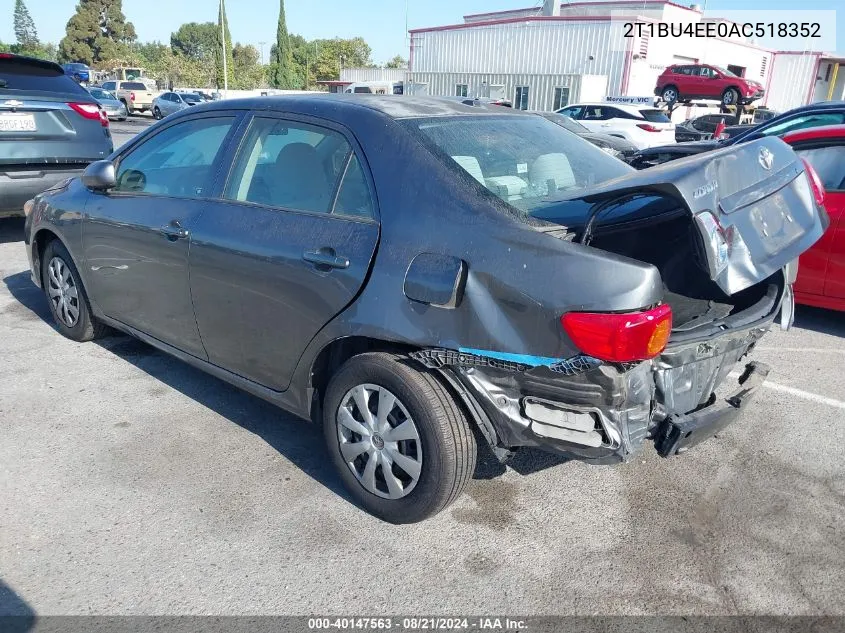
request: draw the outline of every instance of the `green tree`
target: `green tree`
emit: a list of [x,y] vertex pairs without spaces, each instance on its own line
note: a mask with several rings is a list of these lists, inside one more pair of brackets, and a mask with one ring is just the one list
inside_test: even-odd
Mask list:
[[[231,86],[233,84],[234,70],[232,51],[232,43],[225,11],[225,4],[223,0],[220,0],[218,15],[215,52],[217,85],[218,88],[223,88],[226,83]],[[224,53],[225,58],[226,72],[224,81]]]
[[33,20],[23,0],[16,0],[14,10],[14,31],[18,45],[25,49],[34,49],[39,46],[39,42],[35,25]]
[[386,68],[395,69],[400,69],[407,68],[407,62],[401,55],[397,55],[386,63]]
[[135,29],[131,22],[127,22],[122,11],[122,0],[79,0],[75,13],[67,23],[66,35],[59,44],[59,58],[65,61],[80,62],[91,64],[114,59],[126,54],[128,45],[135,41],[136,37]]
[[301,81],[295,72],[291,42],[287,29],[284,0],[280,0],[280,10],[277,28],[277,40],[274,48],[271,52],[271,64],[273,73],[270,78],[271,85],[280,89],[293,89],[301,87]]
[[234,73],[234,88],[248,90],[260,87],[264,82],[264,69],[260,62],[260,55],[258,50],[252,45],[242,45],[238,43],[233,47]]
[[212,22],[200,23],[191,22],[181,25],[177,31],[171,34],[171,48],[173,52],[195,60],[214,59],[219,35],[219,27]]

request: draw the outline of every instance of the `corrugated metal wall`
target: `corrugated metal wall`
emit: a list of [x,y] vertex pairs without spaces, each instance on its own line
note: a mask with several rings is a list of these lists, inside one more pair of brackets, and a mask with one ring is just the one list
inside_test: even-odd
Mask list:
[[808,54],[788,54],[778,53],[774,57],[771,67],[771,79],[765,100],[767,107],[779,111],[784,111],[805,104],[811,83],[815,82],[814,72],[816,64],[816,57]]
[[524,77],[547,75],[557,76],[586,74],[607,76],[609,81],[608,92],[612,94],[620,94],[625,57],[622,47],[622,24],[599,21],[571,22],[533,22],[481,26],[452,30],[416,32],[412,34],[413,62],[411,72],[414,81],[419,81],[419,74],[434,73],[510,75]]
[[529,87],[528,110],[548,111],[552,109],[554,97],[554,89],[558,87],[569,88],[569,102],[573,103],[579,99],[581,83],[581,75],[504,74],[478,73],[415,73],[412,78],[413,82],[427,84],[426,94],[433,96],[456,96],[456,86],[464,83],[468,86],[467,97],[484,97],[491,96],[490,87],[503,86],[503,97],[515,102],[515,94],[517,85]]
[[340,80],[354,82],[380,81],[395,82],[404,81],[407,71],[403,69],[373,68],[342,68],[340,76]]

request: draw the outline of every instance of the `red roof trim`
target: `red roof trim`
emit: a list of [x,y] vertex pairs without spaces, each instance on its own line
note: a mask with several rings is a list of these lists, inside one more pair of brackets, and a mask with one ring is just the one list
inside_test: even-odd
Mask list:
[[797,142],[808,140],[834,138],[840,138],[845,137],[845,125],[832,125],[820,127],[804,129],[788,133],[783,136],[784,141],[791,144]]
[[[578,6],[599,6],[611,4],[626,4],[642,6],[644,0],[606,0],[606,1],[562,3],[560,8]],[[465,15],[463,19],[500,15],[521,11],[540,10],[538,6],[491,12]],[[657,3],[663,5],[667,5],[698,13],[703,13],[678,3],[667,0],[646,0],[646,2]]]

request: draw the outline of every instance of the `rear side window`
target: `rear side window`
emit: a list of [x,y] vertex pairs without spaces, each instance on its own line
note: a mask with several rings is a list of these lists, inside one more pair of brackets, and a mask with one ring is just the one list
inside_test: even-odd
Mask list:
[[374,217],[372,201],[366,179],[357,156],[353,153],[350,158],[346,171],[343,177],[333,212],[337,214],[350,216],[370,218]]
[[88,95],[87,91],[78,84],[59,67],[55,67],[51,64],[40,64],[36,62],[0,58],[0,99],[7,93],[16,91]]
[[[347,159],[352,150],[345,138],[338,132],[300,122],[288,121],[274,118],[256,117],[251,125],[235,163],[223,197],[231,200],[247,202],[296,211],[327,213],[331,211],[338,184],[347,167]],[[353,211],[360,205],[350,197],[348,212]]]
[[669,118],[665,113],[660,110],[654,109],[640,109],[639,112],[647,121],[651,122],[668,123],[672,121]]
[[138,82],[126,82],[122,84],[122,89],[131,90],[148,90],[144,83]]

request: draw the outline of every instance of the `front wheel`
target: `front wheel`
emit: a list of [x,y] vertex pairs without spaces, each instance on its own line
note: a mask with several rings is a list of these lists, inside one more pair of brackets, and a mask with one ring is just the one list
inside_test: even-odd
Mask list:
[[330,455],[346,487],[357,502],[370,513],[390,523],[411,523],[423,520],[440,512],[458,497],[474,471],[477,455],[477,447],[468,421],[461,407],[433,374],[412,364],[406,357],[385,353],[365,353],[346,362],[331,380],[324,400],[323,417],[324,433]]
[[162,118],[161,112],[159,108],[156,106],[153,110],[153,115],[154,119],[159,120]]
[[42,272],[42,286],[47,297],[56,326],[60,333],[69,339],[80,342],[90,341],[103,335],[107,330],[106,326],[96,321],[92,314],[86,293],[77,270],[65,246],[57,240],[53,240],[46,247],[41,260]]
[[722,104],[726,106],[731,105],[736,105],[739,101],[740,96],[737,90],[733,88],[729,88],[725,90],[722,96]]

